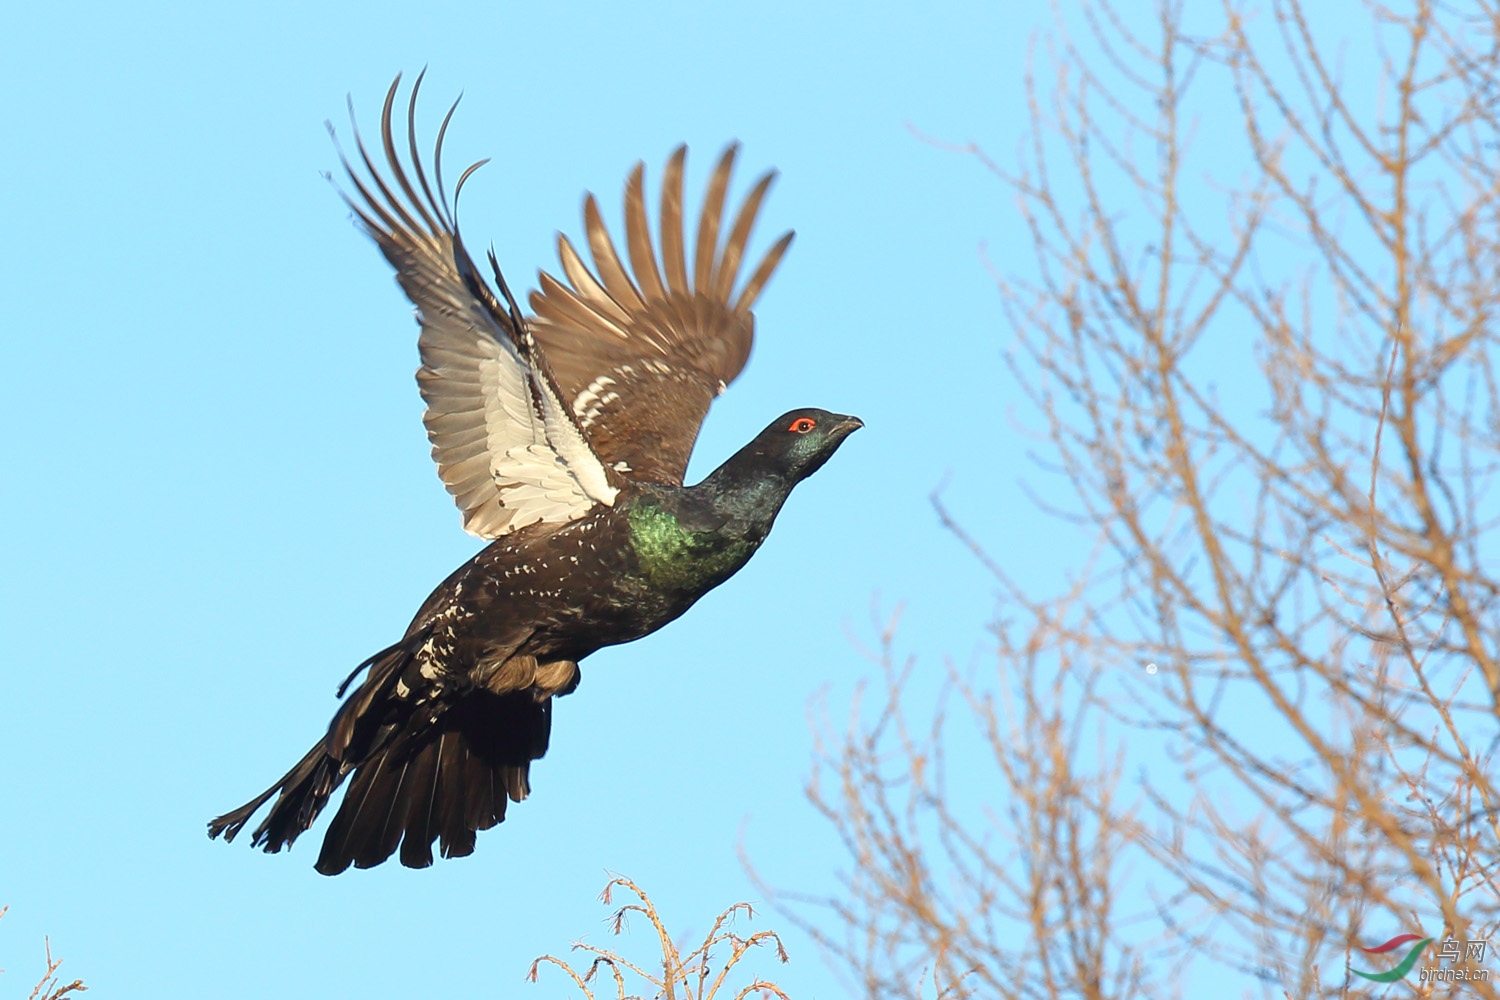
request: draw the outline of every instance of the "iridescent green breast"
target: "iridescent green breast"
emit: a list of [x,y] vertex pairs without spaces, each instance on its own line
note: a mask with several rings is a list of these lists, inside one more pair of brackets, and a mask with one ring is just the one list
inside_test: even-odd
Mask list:
[[725,580],[742,566],[753,553],[755,545],[748,540],[728,537],[713,531],[693,531],[684,526],[674,514],[652,503],[642,503],[629,510],[628,517],[632,542],[643,574],[652,587],[660,590],[683,591],[700,595]]

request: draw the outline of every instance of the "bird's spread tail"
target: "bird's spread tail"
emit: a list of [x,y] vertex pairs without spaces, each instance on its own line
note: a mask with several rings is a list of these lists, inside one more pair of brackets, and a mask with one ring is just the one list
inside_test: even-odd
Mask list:
[[365,731],[374,717],[369,710],[383,688],[388,688],[410,659],[412,647],[405,639],[362,662],[338,690],[340,697],[357,674],[368,668],[368,675],[353,697],[341,705],[328,734],[317,742],[293,768],[263,793],[241,807],[212,820],[208,825],[209,837],[231,841],[259,809],[275,795],[271,811],[254,832],[251,845],[272,853],[289,846],[313,823],[353,766],[346,765],[357,721],[366,720]]
[[243,806],[208,823],[209,836],[232,840],[262,806],[274,798],[269,813],[254,831],[252,845],[273,853],[291,845],[316,819],[346,777],[354,776],[324,839],[316,870],[332,876],[353,866],[369,868],[388,859],[400,845],[400,862],[411,868],[431,865],[435,840],[443,857],[465,856],[473,852],[476,833],[504,820],[508,801],[520,801],[529,794],[529,763],[545,754],[550,734],[551,698],[529,688],[496,694],[486,689],[471,690],[436,709],[432,701],[414,717],[410,688],[412,655],[420,644],[411,637],[369,659],[366,679],[341,706],[324,737],[274,785]]
[[363,869],[384,862],[400,847],[401,864],[417,869],[433,862],[432,844],[437,840],[443,857],[465,856],[473,852],[477,833],[504,820],[508,801],[522,801],[529,793],[529,762],[545,753],[550,727],[550,699],[538,702],[525,691],[498,696],[476,691],[447,714],[419,745],[403,737],[359,767],[326,835],[316,869],[326,875],[338,874],[352,865]]

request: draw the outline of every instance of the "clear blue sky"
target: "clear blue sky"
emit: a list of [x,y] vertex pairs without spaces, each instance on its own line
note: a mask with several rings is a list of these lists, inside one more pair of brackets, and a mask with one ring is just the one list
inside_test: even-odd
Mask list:
[[[1021,81],[1034,4],[823,5],[758,1],[734,4],[38,4],[7,10],[0,36],[6,137],[0,167],[4,407],[0,822],[0,991],[15,996],[33,982],[44,932],[73,974],[110,998],[561,996],[563,984],[523,985],[531,958],[580,938],[608,940],[596,894],[613,869],[653,890],[675,929],[699,933],[722,906],[756,896],[734,855],[737,838],[775,883],[826,890],[839,853],[801,793],[809,765],[808,699],[827,687],[836,710],[867,670],[849,637],[872,638],[871,603],[908,602],[904,640],[930,668],[980,655],[994,596],[985,574],[936,523],[926,496],[951,471],[950,503],[1016,568],[1046,566],[1060,541],[1016,488],[1023,455],[1006,419],[1003,317],[977,251],[982,240],[1002,266],[1026,253],[1007,192],[973,162],[915,139],[907,123],[946,140],[979,139],[1007,159],[1023,131]],[[693,463],[701,476],[784,409],[811,404],[862,415],[868,426],[792,498],[769,543],[744,571],[659,635],[587,660],[581,690],[558,704],[551,753],[533,769],[534,794],[466,860],[321,877],[312,870],[323,823],[288,855],[208,841],[204,822],[263,788],[297,758],[328,722],[336,684],[354,664],[398,635],[428,590],[477,549],[431,468],[414,381],[416,328],[387,268],[319,173],[337,166],[322,121],[344,125],[347,92],[370,124],[392,75],[428,65],[429,119],[459,90],[467,95],[450,132],[453,160],[496,157],[465,190],[465,234],[496,251],[517,286],[552,264],[554,231],[578,232],[582,191],[597,191],[614,220],[628,167],[643,158],[653,180],[674,144],[689,142],[691,186],[728,139],[745,143],[737,191],[766,166],[783,172],[759,228],[760,246],[787,227],[799,236],[759,309],[759,339],[747,372],[709,415]],[[809,941],[775,918],[794,960],[775,976],[799,998],[840,994]]]

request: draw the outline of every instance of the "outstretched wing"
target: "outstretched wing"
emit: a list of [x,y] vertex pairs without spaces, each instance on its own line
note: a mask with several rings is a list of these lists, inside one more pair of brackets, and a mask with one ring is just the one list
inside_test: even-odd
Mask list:
[[686,147],[679,147],[669,159],[663,180],[660,213],[661,260],[652,244],[643,189],[643,164],[636,164],[625,187],[626,247],[634,278],[621,262],[591,194],[585,199],[584,221],[595,272],[590,271],[565,236],[557,239],[565,285],[547,272],[539,273],[540,290],[531,294],[535,331],[571,411],[596,453],[610,467],[633,478],[680,486],[703,418],[713,400],[742,370],[752,346],[754,323],[751,308],[792,240],[791,231],[780,237],[735,296],[741,261],[759,206],[775,175],[772,171],[760,178],[740,209],[722,247],[719,240],[726,191],[738,146],[728,146],[712,175],[698,227],[692,281],[685,256],[682,178]]
[[[396,148],[391,120],[400,76],[386,96],[380,129],[389,180],[380,173],[355,129],[356,147],[366,178],[339,152],[356,195],[344,198],[396,271],[397,281],[415,306],[420,327],[418,384],[427,406],[424,419],[439,475],[463,514],[465,530],[480,537],[495,538],[532,523],[573,521],[598,504],[612,505],[618,481],[591,448],[562,398],[528,327],[513,305],[508,313],[481,277],[460,239],[455,215],[444,191],[441,168],[442,141],[454,109],[450,109],[438,133],[433,160],[437,195],[430,188],[416,145],[414,127],[420,75],[413,86],[406,114],[411,175]],[[483,161],[466,169],[455,190],[453,207],[464,182]]]

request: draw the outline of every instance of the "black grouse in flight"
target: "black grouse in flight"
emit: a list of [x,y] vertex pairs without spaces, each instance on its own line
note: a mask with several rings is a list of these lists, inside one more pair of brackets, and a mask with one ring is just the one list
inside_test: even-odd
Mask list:
[[354,776],[327,833],[316,868],[325,875],[380,864],[397,851],[410,868],[431,865],[435,840],[447,857],[471,854],[477,832],[503,821],[507,803],[527,797],[529,765],[548,749],[552,699],[577,689],[580,660],[603,647],[638,639],[666,625],[747,563],[796,484],[818,470],[861,421],[811,407],[784,413],[697,486],[682,485],[689,455],[710,402],[741,372],[752,346],[753,305],[792,239],[783,235],[735,294],[741,260],[758,209],[774,175],[761,177],[720,242],[725,195],[737,147],[727,149],[711,176],[689,271],[682,201],[683,147],[669,159],[662,185],[658,256],[650,238],[641,164],[628,178],[625,197],[626,269],[590,195],[583,210],[593,272],[563,236],[557,241],[566,284],[543,272],[523,319],[491,254],[498,298],[465,249],[443,182],[441,155],[451,108],[438,133],[430,175],[419,158],[414,132],[419,76],[406,108],[406,157],[391,126],[400,77],[386,96],[382,118],[384,173],[354,134],[363,174],[344,160],[352,192],[345,197],[416,307],[425,423],[440,477],[463,512],[464,528],[492,542],[443,582],[425,601],[401,639],[363,662],[338,693],[366,671],[311,751],[265,793],[209,824],[210,835],[230,839],[274,796],[269,813],[254,831],[253,844],[277,852],[309,828],[344,779]]

